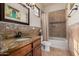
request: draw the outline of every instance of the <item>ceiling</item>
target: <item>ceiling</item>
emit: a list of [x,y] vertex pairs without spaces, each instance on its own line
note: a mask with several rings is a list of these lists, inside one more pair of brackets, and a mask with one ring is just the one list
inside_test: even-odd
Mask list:
[[41,3],[41,5],[46,6],[52,5],[56,3]]
[[52,5],[63,4],[67,4],[65,3],[40,3],[43,7],[47,7]]

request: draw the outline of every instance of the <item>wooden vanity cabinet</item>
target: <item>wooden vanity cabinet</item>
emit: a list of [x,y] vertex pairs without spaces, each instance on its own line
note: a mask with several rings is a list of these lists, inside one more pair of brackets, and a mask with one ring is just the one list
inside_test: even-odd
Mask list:
[[41,46],[39,46],[35,48],[33,50],[33,56],[41,56]]
[[41,56],[41,40],[42,39],[38,38],[37,39],[27,45],[24,46],[16,50],[11,52],[10,55],[11,56]]
[[30,44],[27,45],[15,51],[10,54],[12,56],[24,56],[31,52],[32,50],[32,45]]
[[24,56],[33,56],[32,50],[31,52],[30,52]]
[[33,43],[33,56],[41,56],[41,40],[40,39],[35,41]]
[[33,48],[35,48],[41,44],[41,40],[39,39],[38,39],[34,41],[33,44]]

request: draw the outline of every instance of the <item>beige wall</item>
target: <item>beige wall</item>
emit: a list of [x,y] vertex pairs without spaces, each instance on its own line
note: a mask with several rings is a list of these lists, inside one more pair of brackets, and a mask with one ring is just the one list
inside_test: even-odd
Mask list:
[[[69,41],[69,49],[73,56],[74,55],[79,55],[79,10],[74,11],[76,10],[74,10],[71,14],[70,16],[72,17],[68,17],[68,13],[69,14],[71,10],[69,10],[70,6],[69,7],[70,3],[67,7],[68,8],[67,13],[68,11],[67,18],[67,37]],[[78,5],[79,6],[79,4],[76,4],[72,7],[75,8],[75,5]],[[78,7],[78,8],[79,8],[79,7]]]
[[[41,13],[40,13],[40,17],[37,16],[32,13],[34,12],[30,7],[30,26],[42,27],[41,26]],[[36,3],[37,7],[40,8],[40,12],[42,10],[42,7],[40,3]]]

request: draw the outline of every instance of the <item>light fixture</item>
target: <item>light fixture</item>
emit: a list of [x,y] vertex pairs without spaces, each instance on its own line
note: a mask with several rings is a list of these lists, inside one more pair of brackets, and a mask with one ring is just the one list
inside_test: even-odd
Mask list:
[[28,7],[29,5],[33,10],[33,8],[35,5],[35,3],[28,3]]

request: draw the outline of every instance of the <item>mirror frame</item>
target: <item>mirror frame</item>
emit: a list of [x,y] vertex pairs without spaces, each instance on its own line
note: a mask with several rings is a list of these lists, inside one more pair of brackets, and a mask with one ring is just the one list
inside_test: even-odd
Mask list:
[[28,23],[23,22],[19,21],[12,20],[10,19],[6,19],[5,16],[5,3],[0,3],[0,19],[1,17],[0,21],[8,22],[15,23],[23,24],[28,25],[30,24],[30,9],[23,4],[21,3],[17,3],[21,5],[28,10]]

